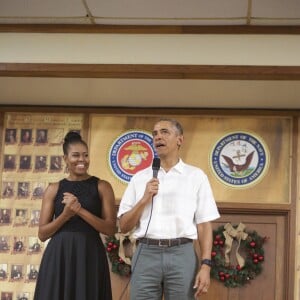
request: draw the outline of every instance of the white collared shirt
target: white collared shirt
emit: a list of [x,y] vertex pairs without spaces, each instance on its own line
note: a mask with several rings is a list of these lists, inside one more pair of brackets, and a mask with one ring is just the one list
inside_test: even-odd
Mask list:
[[[202,170],[194,166],[186,164],[180,159],[177,164],[166,173],[161,167],[158,173],[159,185],[159,192],[153,199],[153,210],[148,230],[146,235],[148,238],[163,239],[185,237],[193,239],[197,239],[197,231],[196,224],[211,221],[220,217],[213,195],[207,176]],[[133,208],[138,201],[140,201],[144,194],[146,184],[153,176],[153,172],[151,166],[135,174],[132,178],[121,200],[118,215],[119,217]],[[151,207],[151,203],[145,207],[145,208],[134,232],[133,237],[140,238],[145,236],[146,231],[150,217]]]

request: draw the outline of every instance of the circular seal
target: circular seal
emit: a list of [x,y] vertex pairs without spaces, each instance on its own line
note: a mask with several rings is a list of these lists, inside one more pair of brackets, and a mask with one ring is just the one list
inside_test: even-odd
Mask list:
[[265,174],[268,168],[269,162],[269,152],[263,140],[252,134],[245,132],[235,132],[222,137],[214,146],[210,156],[210,161],[211,167],[218,180],[228,186],[237,188],[246,187],[257,183]]
[[133,175],[140,170],[149,167],[152,163],[154,155],[154,151],[153,144],[152,135],[143,131],[126,131],[115,139],[110,147],[108,155],[109,159],[109,164],[110,168],[114,175],[124,183],[128,183]]

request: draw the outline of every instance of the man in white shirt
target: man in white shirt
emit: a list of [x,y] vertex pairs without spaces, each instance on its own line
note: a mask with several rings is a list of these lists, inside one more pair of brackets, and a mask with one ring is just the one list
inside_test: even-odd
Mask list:
[[[134,174],[122,198],[118,214],[121,232],[126,233],[134,229],[134,236],[139,242],[132,261],[132,272],[130,294],[131,300],[161,300],[163,295],[165,300],[177,299],[182,300],[194,299],[202,294],[207,293],[210,283],[211,254],[212,244],[212,230],[211,221],[220,218],[208,179],[202,170],[193,166],[185,164],[180,158],[179,151],[184,139],[182,126],[176,120],[170,119],[162,119],[155,124],[153,132],[153,143],[161,162],[157,178],[153,175],[153,171],[151,167]],[[192,241],[198,239],[201,251],[201,261],[199,271],[197,258]]]

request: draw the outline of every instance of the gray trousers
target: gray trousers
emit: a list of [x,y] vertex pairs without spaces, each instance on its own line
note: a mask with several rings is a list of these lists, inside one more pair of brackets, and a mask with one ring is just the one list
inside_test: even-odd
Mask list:
[[132,272],[130,283],[130,300],[161,300],[163,295],[165,300],[194,300],[194,292],[193,287],[197,269],[197,257],[193,247],[193,243],[189,243],[177,246],[169,247],[162,247],[144,244],[139,243],[132,260]]

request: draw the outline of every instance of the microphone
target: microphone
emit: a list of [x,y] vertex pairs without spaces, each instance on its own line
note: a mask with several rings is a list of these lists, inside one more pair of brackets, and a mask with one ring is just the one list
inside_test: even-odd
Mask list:
[[160,158],[156,157],[154,157],[153,160],[152,166],[153,174],[153,178],[157,178],[159,169],[160,169]]

